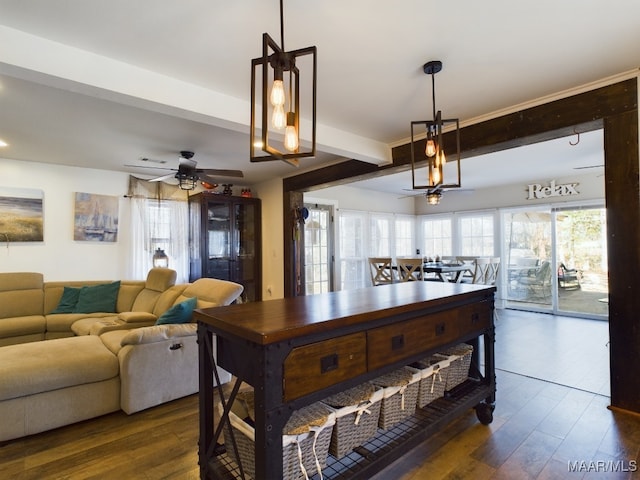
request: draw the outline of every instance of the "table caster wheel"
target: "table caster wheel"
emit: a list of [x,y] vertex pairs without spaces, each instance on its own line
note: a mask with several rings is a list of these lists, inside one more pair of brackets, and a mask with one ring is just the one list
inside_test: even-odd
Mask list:
[[494,406],[486,403],[481,403],[475,406],[476,414],[479,421],[484,425],[489,425],[493,420],[493,412],[495,408]]

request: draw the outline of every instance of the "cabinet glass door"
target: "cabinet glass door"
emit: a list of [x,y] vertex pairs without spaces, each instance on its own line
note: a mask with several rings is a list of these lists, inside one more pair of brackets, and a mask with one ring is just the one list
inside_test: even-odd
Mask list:
[[256,210],[253,204],[238,203],[234,205],[234,213],[236,230],[238,237],[235,243],[237,260],[235,267],[236,271],[236,278],[240,279],[245,288],[243,295],[245,299],[250,301],[255,300],[255,282],[256,268],[255,264],[256,246],[256,234],[255,230]]
[[207,253],[208,257],[207,276],[221,279],[230,280],[230,263],[232,254],[231,247],[232,243],[231,234],[231,223],[230,212],[228,204],[211,202],[207,205]]

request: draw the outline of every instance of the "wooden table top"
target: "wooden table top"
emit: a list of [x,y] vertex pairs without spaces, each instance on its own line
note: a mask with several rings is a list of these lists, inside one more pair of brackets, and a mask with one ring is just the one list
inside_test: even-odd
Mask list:
[[197,320],[211,326],[218,333],[228,333],[261,345],[265,345],[392,316],[448,303],[455,297],[459,300],[494,292],[496,287],[482,285],[428,282],[409,282],[330,293],[262,301],[196,310],[193,314]]

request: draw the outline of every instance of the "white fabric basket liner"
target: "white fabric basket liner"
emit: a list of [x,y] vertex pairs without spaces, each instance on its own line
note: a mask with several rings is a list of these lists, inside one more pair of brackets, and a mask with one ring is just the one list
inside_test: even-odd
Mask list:
[[[317,432],[334,425],[336,416],[335,412],[330,412],[326,421],[322,426],[311,426],[309,431],[298,435],[282,435],[282,439],[283,447],[287,446],[293,443],[298,443],[310,437],[314,436]],[[246,422],[241,419],[231,411],[229,413],[229,419],[232,425],[240,431],[247,437],[255,443],[255,430]]]

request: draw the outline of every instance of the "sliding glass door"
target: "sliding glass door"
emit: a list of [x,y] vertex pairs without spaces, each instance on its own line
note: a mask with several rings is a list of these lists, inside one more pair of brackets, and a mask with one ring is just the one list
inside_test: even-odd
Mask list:
[[552,255],[552,214],[549,208],[544,209],[515,211],[503,214],[503,222],[505,235],[504,262],[506,274],[506,298],[511,307],[526,307],[543,310],[552,308],[552,267],[551,263]]
[[545,208],[510,211],[503,214],[504,250],[504,294],[508,307],[598,318],[608,318],[608,298],[605,209],[601,207],[583,207],[559,208],[543,207]]
[[559,209],[555,211],[556,241],[556,257],[558,310],[562,312],[572,312],[584,314],[608,315],[608,283],[606,233],[606,217],[604,208],[585,208],[583,209]]

